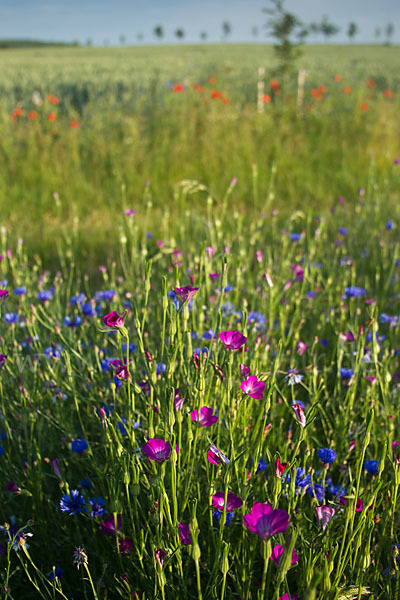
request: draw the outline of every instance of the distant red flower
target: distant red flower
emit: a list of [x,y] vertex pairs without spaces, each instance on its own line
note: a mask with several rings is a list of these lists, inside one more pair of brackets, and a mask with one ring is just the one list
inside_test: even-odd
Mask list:
[[13,113],[16,117],[24,115],[23,114],[23,109],[19,107],[18,107],[14,109]]
[[363,102],[363,103],[360,104],[360,109],[363,111],[367,111],[369,107],[368,106],[367,104]]
[[271,80],[270,85],[271,88],[276,91],[279,90],[280,86],[279,82],[276,80]]
[[173,91],[176,92],[183,92],[185,88],[184,87],[182,84],[175,84],[173,87]]
[[28,113],[28,117],[30,120],[34,120],[36,117],[37,116],[35,111],[33,110]]
[[224,104],[228,104],[230,102],[229,98],[225,97],[221,98],[222,103]]
[[216,83],[216,77],[214,76],[210,76],[209,81],[209,83],[213,85],[214,84]]
[[217,90],[212,90],[211,93],[211,98],[214,99],[222,98],[223,96],[222,92],[221,92]]
[[368,77],[367,82],[368,87],[373,88],[375,88],[375,83],[370,77],[369,79]]
[[58,105],[60,102],[59,98],[51,94],[50,93],[47,97],[47,99],[50,103],[54,105]]
[[264,94],[263,97],[263,102],[265,103],[269,103],[271,102],[271,98],[270,95],[266,94]]
[[70,123],[70,127],[74,129],[78,129],[79,127],[79,122],[75,120],[72,120]]
[[393,92],[389,89],[387,87],[384,91],[384,96],[387,98],[393,98],[395,96],[394,92]]
[[56,114],[54,112],[50,112],[48,116],[48,120],[51,122],[54,122],[56,119]]
[[322,94],[326,93],[327,92],[327,88],[323,85],[319,85],[318,87],[318,91]]
[[351,92],[351,87],[347,86],[345,86],[343,90],[345,94],[347,94]]
[[341,75],[337,74],[334,77],[334,81],[336,82],[340,82],[342,78]]

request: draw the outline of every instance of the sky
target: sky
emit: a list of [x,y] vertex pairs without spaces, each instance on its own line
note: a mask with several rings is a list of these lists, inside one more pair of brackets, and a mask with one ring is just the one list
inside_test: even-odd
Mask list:
[[[0,0],[0,39],[36,39],[52,41],[77,41],[84,44],[90,39],[94,45],[119,45],[120,37],[124,36],[127,44],[148,44],[159,43],[153,32],[155,25],[161,25],[165,33],[161,43],[176,42],[174,32],[178,27],[185,31],[184,43],[200,42],[200,32],[207,32],[207,42],[219,42],[222,37],[222,23],[229,20],[232,30],[229,40],[233,42],[270,42],[262,28],[268,18],[261,10],[271,4],[269,0]],[[375,32],[378,27],[384,32],[389,22],[394,24],[393,43],[400,44],[400,0],[285,0],[284,7],[298,16],[304,23],[317,22],[325,15],[340,28],[339,34],[331,39],[333,43],[347,42],[346,34],[349,22],[354,21],[360,30],[354,41],[361,43],[384,42],[384,34],[376,39]],[[323,39],[313,36],[308,42],[317,42]],[[258,27],[258,36],[251,33],[254,27]],[[139,42],[138,37],[141,33],[143,40]]]

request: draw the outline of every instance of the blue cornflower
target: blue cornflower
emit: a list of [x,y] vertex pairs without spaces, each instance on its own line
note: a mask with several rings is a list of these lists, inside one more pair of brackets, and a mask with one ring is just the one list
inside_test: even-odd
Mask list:
[[5,313],[4,318],[4,320],[8,323],[14,323],[18,322],[19,318],[19,315],[16,313]]
[[[295,478],[295,487],[303,490],[308,487],[312,483],[310,474],[307,474],[303,468],[299,467],[296,471]],[[291,480],[291,473],[285,473],[282,478],[282,482],[289,484]]]
[[107,301],[111,301],[116,294],[116,291],[112,290],[106,290],[102,292],[102,300]]
[[130,301],[126,299],[125,301],[124,299],[123,306],[126,308],[132,308],[133,305],[132,304]]
[[261,458],[260,457],[258,464],[257,469],[256,473],[263,472],[267,469],[267,464],[265,460]]
[[319,484],[315,483],[309,485],[306,489],[306,493],[312,497],[314,497],[319,501],[317,502],[322,502],[324,499],[324,491],[323,487]]
[[52,582],[55,581],[56,578],[60,579],[63,575],[64,574],[64,570],[62,568],[56,567],[53,570],[47,574],[47,578]]
[[394,221],[390,220],[386,223],[386,229],[388,230],[392,230],[393,228],[393,222]]
[[53,297],[54,293],[54,289],[53,288],[49,290],[42,290],[38,292],[37,297],[40,301],[44,302],[48,301]]
[[304,376],[301,374],[299,374],[296,368],[293,368],[288,370],[287,374],[284,379],[284,381],[288,381],[288,385],[292,386],[301,382]]
[[292,406],[296,405],[296,404],[300,406],[304,410],[306,408],[306,404],[303,401],[299,400],[295,400],[292,402]]
[[77,295],[72,297],[70,300],[70,305],[72,305],[83,304],[85,300],[86,297],[85,294],[81,293]]
[[339,229],[339,233],[344,236],[347,235],[348,231],[347,228],[343,227],[340,227]]
[[128,435],[128,428],[127,430],[128,423],[125,417],[120,417],[120,421],[117,424],[118,428],[121,433],[121,435],[125,436]]
[[265,325],[266,321],[266,320],[265,316],[261,313],[256,311],[250,311],[248,315],[248,323],[254,323],[259,326],[261,327]]
[[76,514],[80,513],[86,510],[86,504],[84,498],[78,490],[71,490],[71,494],[63,494],[59,504],[61,512],[69,513],[69,515]]
[[66,316],[64,319],[64,326],[70,327],[73,328],[81,325],[82,321],[81,317],[78,315],[71,319],[70,317]]
[[344,293],[345,298],[353,298],[351,297],[357,298],[361,297],[365,295],[366,295],[366,290],[362,288],[355,286],[349,286],[345,288],[345,295]]
[[315,299],[317,297],[317,293],[313,291],[307,291],[306,293],[306,297],[310,299]]
[[110,368],[109,359],[102,359],[100,362],[102,372],[106,372],[110,370]]
[[341,368],[340,371],[340,375],[342,379],[350,380],[353,375],[354,375],[354,371],[351,369],[345,368]]
[[86,303],[82,305],[82,313],[86,316],[96,316],[96,311],[95,307],[88,303]]
[[156,370],[156,374],[159,375],[160,375],[162,371],[163,374],[166,370],[166,364],[162,363],[157,363]]
[[318,457],[324,464],[336,462],[335,461],[337,457],[337,453],[332,450],[333,449],[325,448],[320,448],[317,453]]
[[106,504],[105,500],[101,497],[96,497],[88,499],[90,504],[92,509],[91,512],[91,516],[94,517],[101,516],[105,514],[107,514],[107,512],[104,508],[105,504]]
[[233,285],[227,284],[224,289],[224,292],[227,293],[228,293],[234,290],[234,287],[232,286]]
[[379,460],[365,460],[364,463],[364,468],[367,472],[368,474],[373,475],[377,475],[378,473]]
[[383,323],[391,323],[389,324],[393,327],[395,327],[397,326],[399,317],[395,315],[396,316],[391,316],[385,313],[382,313],[380,316],[380,322]]
[[[219,510],[215,509],[212,514],[218,524],[223,513],[222,514]],[[234,512],[227,512],[226,515],[225,527],[226,526],[230,523],[234,514]]]
[[88,449],[88,445],[86,440],[84,439],[77,439],[72,441],[71,446],[71,450],[76,453],[81,453]]
[[[130,342],[129,345],[129,353],[130,353],[134,352],[136,348],[135,344],[134,344]],[[127,348],[127,344],[125,343],[123,343],[121,347],[124,354],[126,354]]]
[[47,347],[44,351],[45,356],[50,359],[51,358],[60,358],[62,350],[62,349],[61,345],[57,344],[55,344],[52,346]]
[[27,294],[26,293],[26,288],[25,286],[21,286],[14,289],[14,294],[19,295]]
[[295,242],[297,242],[301,240],[301,234],[299,233],[291,233],[290,235],[290,239]]
[[[375,335],[375,338],[378,343],[382,343],[386,338],[386,336],[382,335],[383,336],[379,336],[378,330]],[[373,332],[369,331],[366,337],[367,341],[371,343],[372,343],[372,333]]]
[[92,488],[92,483],[90,479],[89,478],[85,478],[80,481],[80,483],[81,487],[88,490]]
[[3,447],[1,445],[0,448],[0,455],[1,457],[4,453],[5,452]]
[[152,239],[154,236],[151,232],[147,232],[146,235],[146,236],[148,239]]

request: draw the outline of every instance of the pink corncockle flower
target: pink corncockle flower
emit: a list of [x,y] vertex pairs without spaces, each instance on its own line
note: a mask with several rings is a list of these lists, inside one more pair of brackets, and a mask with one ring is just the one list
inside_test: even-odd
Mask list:
[[251,376],[242,382],[240,386],[242,391],[249,396],[254,399],[262,399],[266,386],[265,382],[258,380],[256,376]]
[[105,273],[107,271],[107,267],[103,265],[101,265],[98,267],[101,272]]
[[101,524],[101,533],[104,535],[116,535],[116,533],[120,532],[122,527],[122,514],[110,514]]
[[[355,510],[356,512],[360,512],[363,510],[364,506],[364,504],[360,497],[357,497],[357,500],[355,506]],[[339,499],[340,503],[346,506],[347,502],[347,498],[345,496],[341,496]],[[353,503],[353,507],[354,509],[354,505]]]
[[261,263],[263,259],[263,255],[262,251],[256,251],[256,258],[259,263]]
[[124,212],[125,215],[132,217],[136,214],[136,213],[137,212],[132,209],[125,209]]
[[183,545],[190,545],[192,544],[192,540],[190,532],[190,528],[189,524],[185,524],[181,523],[178,526],[180,539]]
[[7,359],[7,355],[5,355],[1,353],[0,354],[0,368],[4,365]]
[[268,272],[265,272],[264,274],[264,278],[265,278],[268,285],[271,289],[273,286],[273,282]]
[[295,415],[295,417],[300,426],[303,428],[306,426],[306,418],[303,409],[300,404],[291,405]]
[[284,596],[279,597],[279,599],[277,600],[299,600],[299,598],[296,594],[292,593],[288,594],[287,592],[282,595]]
[[294,264],[292,264],[291,267],[296,278],[296,281],[301,282],[303,282],[304,278],[304,270],[301,266]]
[[161,549],[156,549],[154,553],[154,555],[156,559],[159,563],[161,567],[162,568],[164,564],[165,560],[167,554],[165,550]]
[[[243,504],[243,500],[233,493],[228,492],[227,497],[226,508],[226,512],[230,512],[236,509],[241,507]],[[212,500],[212,506],[221,512],[223,512],[224,508],[225,492],[220,492],[213,495]]]
[[119,553],[124,554],[131,552],[133,548],[133,541],[131,538],[127,537],[121,537],[117,539],[117,544],[116,548]]
[[215,253],[215,248],[210,246],[208,247],[206,247],[205,251],[208,259],[211,259]]
[[400,447],[400,442],[398,441],[393,441],[392,444],[392,448],[393,452],[395,452],[399,451]]
[[162,248],[164,245],[164,241],[160,240],[159,239],[156,243],[156,245],[160,248]]
[[180,396],[179,389],[177,388],[175,389],[174,402],[174,406],[175,410],[179,411],[182,410],[183,404],[185,399],[178,396]]
[[334,508],[328,505],[323,505],[319,506],[316,506],[315,509],[318,520],[320,525],[322,525],[323,530],[325,530],[328,524],[335,514],[335,512],[336,512]]
[[175,287],[174,290],[175,294],[180,298],[181,302],[183,302],[187,301],[189,303],[192,298],[199,288],[194,288],[191,286],[186,286],[181,288]]
[[6,490],[18,494],[21,492],[21,488],[13,481],[10,481],[6,483]]
[[279,533],[285,533],[290,523],[288,513],[284,510],[278,509],[274,509],[267,503],[254,502],[250,513],[245,515],[243,520],[244,526],[256,534],[264,541],[268,539],[272,536]]
[[308,347],[304,342],[300,341],[298,341],[297,346],[297,353],[301,356],[307,351]]
[[357,443],[353,440],[352,439],[349,443],[349,450],[350,452],[355,448],[356,444]]
[[287,462],[285,462],[281,463],[279,458],[277,458],[275,464],[275,473],[276,477],[281,478],[283,474],[289,463]]
[[103,319],[104,323],[109,327],[114,328],[120,328],[124,327],[124,320],[125,316],[124,313],[121,315],[115,311],[112,311],[104,316]]
[[289,280],[285,285],[283,289],[284,289],[285,292],[289,290],[290,289],[292,285],[292,281]]
[[9,296],[9,292],[5,289],[0,289],[0,300],[2,300],[2,301],[8,297]]
[[240,364],[240,366],[241,376],[245,379],[249,377],[250,373],[250,367],[247,366],[243,364]]
[[196,409],[192,412],[190,416],[192,421],[196,421],[200,426],[209,427],[216,423],[218,421],[218,417],[212,414],[214,409],[204,406],[200,410]]
[[368,376],[367,379],[371,385],[375,385],[377,382],[377,377],[373,376]]
[[[238,180],[237,177],[233,177],[230,184],[230,187],[233,188],[236,184]],[[396,158],[395,160],[397,160]]]
[[110,364],[116,370],[115,373],[115,377],[119,379],[126,380],[129,378],[129,381],[132,382],[131,375],[130,377],[129,369],[125,363],[122,363],[122,361],[118,359],[111,361]]
[[50,464],[56,476],[61,480],[62,478],[60,471],[58,458],[54,457],[55,458],[50,459]]
[[220,276],[220,274],[218,273],[210,273],[209,276],[212,281],[213,281],[217,280]]
[[[275,545],[272,551],[270,558],[278,567],[284,552],[284,547],[278,544],[279,545]],[[299,562],[299,558],[295,548],[293,548],[291,562],[291,566]]]
[[229,460],[216,446],[212,445],[211,444],[207,454],[207,458],[209,462],[216,465],[220,464],[222,461],[225,465],[229,464]]
[[246,342],[248,338],[243,335],[237,331],[229,330],[231,331],[222,331],[219,335],[220,340],[221,340],[227,349],[232,350],[239,350]]
[[[143,445],[142,451],[150,460],[154,460],[159,463],[170,458],[171,450],[170,443],[163,440],[159,438],[153,438]],[[176,446],[177,453],[179,450],[178,446]]]

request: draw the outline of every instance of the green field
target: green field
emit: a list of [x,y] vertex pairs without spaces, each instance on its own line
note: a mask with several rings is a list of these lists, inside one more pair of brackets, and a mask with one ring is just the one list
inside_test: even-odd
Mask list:
[[[95,49],[89,48],[19,49],[2,51],[0,119],[2,134],[0,142],[0,200],[3,222],[17,236],[23,234],[28,245],[50,260],[54,255],[54,241],[74,227],[83,233],[79,252],[91,263],[106,260],[102,240],[116,241],[115,229],[109,215],[128,207],[142,208],[145,180],[149,178],[152,200],[161,220],[166,204],[173,213],[175,184],[189,178],[204,184],[219,202],[233,177],[239,180],[230,202],[242,209],[251,204],[263,209],[272,171],[276,169],[274,206],[288,212],[294,207],[328,206],[340,194],[351,200],[365,181],[373,152],[376,171],[385,179],[393,156],[399,151],[399,52],[393,47],[333,46],[307,46],[298,66],[307,69],[304,104],[300,113],[296,113],[297,73],[280,83],[281,91],[260,115],[256,111],[258,66],[266,67],[265,94],[270,92],[269,83],[276,75],[272,47],[263,45],[229,45]],[[316,102],[309,92],[321,84],[327,88],[322,101]],[[212,89],[220,90],[229,100],[229,105],[209,99]],[[35,108],[31,96],[36,89],[45,103]],[[16,107],[23,108],[23,115],[10,122],[10,115]],[[187,86],[183,93],[174,93],[171,86],[178,83]],[[56,107],[45,99],[51,93],[61,101]],[[258,169],[257,190],[254,185],[252,164]],[[53,193],[58,192],[62,208],[55,206]],[[70,120],[79,122],[79,130],[70,130]],[[203,94],[192,89],[195,82],[204,87]],[[48,113],[56,112],[56,122],[48,123]],[[388,100],[382,90],[389,89],[396,95]],[[26,116],[34,108],[37,114],[33,122]],[[373,78],[376,88],[368,88],[366,78]],[[360,111],[361,102],[368,102],[368,112]],[[351,87],[351,94],[343,93],[345,85]],[[342,77],[340,83],[333,80],[336,73]]]

